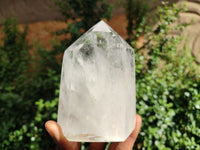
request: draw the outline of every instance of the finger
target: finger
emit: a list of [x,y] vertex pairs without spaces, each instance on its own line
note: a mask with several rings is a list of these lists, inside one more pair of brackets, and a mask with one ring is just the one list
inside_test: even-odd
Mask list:
[[56,142],[58,150],[80,150],[81,144],[77,142],[70,142],[65,138],[59,125],[54,121],[48,121],[45,123],[45,127],[48,132],[54,140]]
[[136,126],[134,130],[130,135],[125,142],[120,143],[118,146],[121,146],[122,144],[122,148],[124,144],[125,145],[129,146],[129,149],[132,150],[132,146],[133,147],[136,140],[140,131],[141,126],[142,122],[142,120],[140,116],[138,115],[136,115]]
[[141,127],[142,121],[141,117],[138,115],[136,115],[136,125],[134,130],[129,136],[126,140],[127,141],[122,142],[118,142],[112,143],[111,144],[109,148],[109,150],[117,150],[115,149],[120,150],[132,150],[132,146],[133,147],[139,133]]
[[101,142],[93,142],[95,143],[91,143],[88,150],[104,150],[106,146],[107,143]]

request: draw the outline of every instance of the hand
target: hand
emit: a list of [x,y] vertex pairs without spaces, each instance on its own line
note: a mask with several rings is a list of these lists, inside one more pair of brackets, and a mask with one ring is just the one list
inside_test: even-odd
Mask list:
[[[60,150],[80,150],[81,148],[81,143],[77,142],[71,142],[66,139],[63,134],[59,125],[54,121],[50,121],[52,120],[48,121],[45,124],[46,129],[51,136],[53,138],[57,145],[57,149]],[[112,142],[110,145],[108,150],[132,150],[133,147],[140,130],[142,122],[142,120],[140,116],[138,115],[136,115],[136,126],[134,130],[127,139],[123,142]],[[87,150],[104,150],[106,146],[106,143],[101,142],[91,143],[89,149]]]

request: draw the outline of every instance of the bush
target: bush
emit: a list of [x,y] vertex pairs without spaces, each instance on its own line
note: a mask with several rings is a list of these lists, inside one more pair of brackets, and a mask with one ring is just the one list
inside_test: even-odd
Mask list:
[[[37,145],[41,144],[47,146],[53,144],[46,144],[46,142],[42,142],[42,138],[37,138],[46,136],[47,140],[49,138],[45,132],[43,125],[43,122],[40,122],[40,130],[34,130],[37,129],[38,121],[34,119],[38,112],[35,103],[35,101],[41,98],[46,99],[44,100],[50,99],[49,104],[53,98],[54,99],[56,95],[54,93],[55,89],[58,88],[59,76],[54,73],[56,72],[50,69],[45,69],[46,72],[41,72],[45,66],[41,66],[35,70],[32,60],[32,56],[28,53],[31,46],[27,43],[26,39],[28,27],[26,24],[23,31],[18,29],[16,19],[12,19],[10,20],[5,20],[3,27],[4,36],[1,40],[0,51],[0,104],[0,120],[1,124],[0,126],[1,130],[0,145],[0,149],[18,149],[25,148],[30,149],[34,138],[38,139],[37,140]],[[37,133],[37,136],[33,134],[31,133]],[[38,136],[38,133],[42,134]],[[36,143],[36,139],[34,142]]]
[[148,52],[148,56],[137,52],[136,55],[136,73],[137,81],[136,79],[137,87],[137,113],[141,115],[143,119],[143,123],[140,135],[135,145],[135,149],[143,149],[141,150],[149,149],[154,150],[158,149],[163,150],[178,149],[186,149],[195,150],[200,149],[200,104],[200,78],[196,68],[192,66],[193,62],[193,59],[189,57],[183,49],[179,55],[178,50],[178,44],[180,43],[181,37],[169,36],[174,30],[184,28],[184,24],[180,26],[172,25],[176,20],[181,9],[176,8],[175,6],[169,8],[164,2],[164,7],[160,7],[158,13],[159,19],[159,23],[157,27],[153,32],[149,30],[145,47]]
[[128,37],[127,41],[130,43],[130,42],[134,40],[134,41],[138,39],[138,38],[144,30],[144,27],[146,23],[146,15],[150,9],[150,1],[148,0],[126,0],[125,7],[126,13],[126,17],[128,21],[127,31]]
[[[4,28],[3,30],[5,34],[4,39],[0,47],[0,104],[1,105],[0,112],[0,121],[1,123],[0,128],[4,130],[1,131],[0,143],[3,144],[5,139],[7,139],[7,134],[11,131],[20,127],[24,123],[27,118],[27,115],[23,116],[27,110],[31,107],[27,101],[24,101],[23,97],[26,95],[21,90],[23,85],[28,84],[25,80],[28,70],[28,58],[29,60],[28,49],[29,47],[25,39],[27,34],[27,25],[23,31],[19,31],[15,18],[11,20],[6,20],[4,24]],[[23,118],[24,121],[18,121],[19,117]]]
[[[0,67],[0,72],[1,88],[3,88],[9,84],[12,85],[13,82],[16,82],[16,85],[19,81],[21,77],[22,79],[23,78],[22,75],[23,74],[27,72],[28,64],[28,51],[29,47],[25,41],[26,36],[28,27],[26,26],[24,30],[25,31],[20,32],[17,27],[17,24],[15,19],[11,19],[13,20],[6,20],[4,24],[4,28],[3,30],[5,34],[4,40],[2,45],[0,45],[0,62],[1,60]],[[15,78],[18,77],[20,77],[19,78]]]

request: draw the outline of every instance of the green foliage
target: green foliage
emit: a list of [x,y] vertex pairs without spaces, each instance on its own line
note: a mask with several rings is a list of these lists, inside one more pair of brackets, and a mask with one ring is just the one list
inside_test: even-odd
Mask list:
[[[29,47],[25,39],[27,34],[27,25],[24,30],[25,31],[19,31],[18,27],[17,29],[17,24],[15,19],[10,19],[12,20],[7,20],[5,21],[3,30],[5,35],[4,34],[4,39],[0,48],[0,104],[1,105],[0,112],[0,123],[1,121],[0,128],[4,130],[1,133],[0,141],[1,141],[7,137],[7,133],[11,130],[15,129],[16,126],[20,127],[19,126],[18,120],[20,115],[24,120],[28,116],[22,116],[25,112],[27,110],[25,106],[29,107],[29,105],[27,105],[26,101],[23,101],[23,92],[21,91],[22,85],[26,84],[26,80],[25,82],[24,80],[26,77],[28,70],[28,57],[29,59],[28,53],[28,49]],[[8,111],[11,110],[13,111]]]
[[200,111],[199,107],[200,85],[200,77],[196,70],[198,70],[192,65],[193,61],[182,49],[180,55],[177,50],[181,39],[181,37],[175,36],[168,36],[175,30],[181,30],[185,25],[177,26],[179,25],[172,25],[177,18],[177,16],[181,10],[175,7],[169,7],[164,2],[164,6],[159,8],[158,12],[159,16],[159,23],[157,27],[153,32],[149,30],[145,47],[148,52],[148,56],[136,53],[136,57],[137,97],[137,113],[141,115],[143,119],[143,123],[140,135],[135,146],[135,149],[149,150],[160,149],[158,150],[183,149],[197,150],[200,149]]
[[[42,69],[47,66],[40,66],[35,70],[33,71],[34,66],[31,65],[37,65],[32,62],[32,58],[29,54],[28,50],[31,47],[26,40],[26,37],[28,28],[27,24],[22,31],[18,29],[16,19],[9,20],[5,20],[3,26],[3,30],[4,36],[1,40],[0,51],[0,104],[0,123],[1,132],[0,143],[0,149],[21,149],[22,147],[30,149],[30,144],[33,140],[33,136],[32,133],[36,132],[37,136],[35,143],[42,145],[49,146],[45,144],[47,143],[41,144],[42,139],[46,139],[40,137],[46,136],[47,140],[49,138],[45,132],[42,122],[36,122],[32,119],[37,115],[37,106],[34,105],[36,100],[42,98],[46,100],[49,98],[52,99],[55,97],[54,91],[58,86],[59,80],[59,76],[55,74],[55,71],[48,69]],[[38,130],[34,127],[40,123]],[[39,72],[41,71],[47,71],[45,72]],[[28,138],[31,137],[32,139]]]
[[163,7],[158,7],[158,10],[156,15],[158,16],[158,23],[156,29],[155,29],[152,34],[152,28],[151,28],[147,26],[146,28],[147,32],[146,36],[147,38],[147,42],[145,45],[149,51],[148,54],[150,57],[147,64],[149,69],[152,69],[156,67],[156,63],[158,60],[159,59],[165,60],[165,61],[169,62],[171,58],[174,58],[172,56],[168,56],[171,54],[171,51],[175,51],[175,53],[177,52],[176,50],[178,49],[177,44],[179,43],[179,39],[175,37],[170,37],[169,35],[173,32],[177,31],[181,31],[186,25],[185,24],[177,25],[172,25],[177,19],[180,12],[184,10],[184,8],[176,8],[175,4],[173,7],[168,6],[167,3],[163,2]]
[[[33,149],[31,150],[40,149],[52,149],[52,143],[50,143],[51,139],[50,138],[45,131],[44,126],[44,124],[47,120],[49,118],[56,120],[57,118],[57,110],[58,98],[56,98],[52,100],[46,100],[46,103],[43,99],[39,99],[39,100],[35,102],[36,110],[35,116],[33,117],[31,121],[27,123],[22,125],[20,128],[9,132],[8,137],[8,138],[3,140],[1,144],[1,148],[4,149],[21,149],[22,147],[25,149]],[[57,89],[56,91],[56,97],[58,97],[58,95],[59,91]]]
[[[17,23],[15,19],[11,19],[13,20],[6,20],[4,24],[4,34],[5,32],[4,42],[1,46],[0,44],[0,77],[1,83],[5,83],[6,85],[1,84],[2,88],[3,88],[7,85],[13,82],[19,82],[21,76],[19,76],[23,73],[27,72],[28,62],[28,48],[29,48],[25,40],[27,33],[28,26],[25,27],[24,31],[21,32],[17,27]],[[20,78],[15,78],[18,77]],[[6,75],[6,79],[5,77]]]
[[134,40],[137,40],[138,38],[141,34],[142,33],[144,28],[143,28],[146,22],[146,15],[148,12],[150,8],[150,1],[148,0],[126,0],[125,7],[126,13],[126,17],[128,21],[127,31],[128,37],[128,42],[130,42]]
[[111,15],[112,6],[109,4],[104,1],[106,0],[58,0],[60,1],[55,1],[55,3],[59,8],[61,13],[62,13],[66,20],[71,19],[76,22],[75,23],[74,26],[70,26],[71,30],[74,30],[74,32],[80,31],[80,29],[87,30],[94,24],[100,20],[102,18],[110,19]]

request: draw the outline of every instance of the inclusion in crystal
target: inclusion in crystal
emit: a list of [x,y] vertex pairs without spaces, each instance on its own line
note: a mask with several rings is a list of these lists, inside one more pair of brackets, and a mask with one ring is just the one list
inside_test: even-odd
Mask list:
[[135,127],[136,104],[135,83],[135,71],[134,50],[114,31],[104,21],[100,21],[77,40],[69,47],[67,49],[64,54],[62,67],[60,91],[58,115],[58,124],[60,125],[65,137],[70,141],[87,142],[98,142],[119,141],[123,141],[128,137]]

